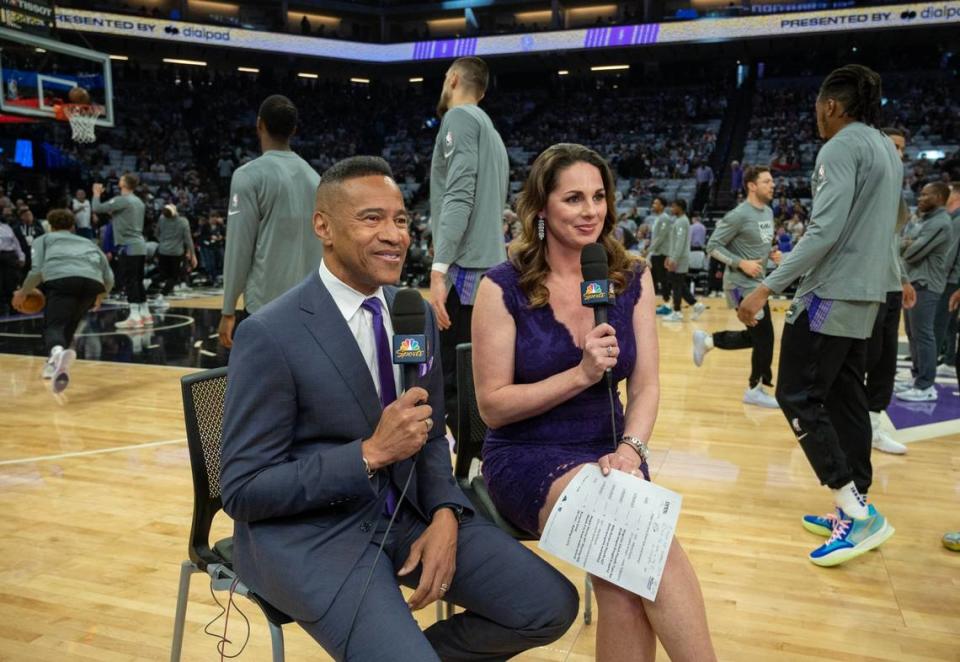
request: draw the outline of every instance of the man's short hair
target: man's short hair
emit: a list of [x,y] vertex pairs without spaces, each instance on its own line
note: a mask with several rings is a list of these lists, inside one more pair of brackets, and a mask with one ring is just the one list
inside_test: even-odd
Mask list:
[[139,183],[139,179],[137,175],[133,173],[130,172],[122,174],[121,178],[125,183],[126,187],[132,191],[135,190]]
[[73,213],[67,209],[53,209],[48,212],[46,219],[53,230],[67,230],[72,229],[75,225],[75,218]]
[[297,108],[289,98],[280,94],[267,97],[262,103],[258,112],[258,117],[262,122],[267,133],[272,137],[279,140],[289,140],[296,130],[299,118]]
[[370,176],[383,176],[393,179],[394,175],[390,166],[382,157],[361,155],[346,158],[335,163],[323,172],[317,191],[317,202],[319,207],[333,189],[352,179]]
[[897,136],[901,137],[906,138],[906,135],[904,131],[896,127],[885,127],[881,129],[883,133],[889,136]]
[[949,197],[950,193],[950,186],[941,181],[928,183],[926,186],[931,188],[936,196],[940,198],[945,203]]
[[489,69],[486,63],[480,57],[470,57],[460,58],[454,61],[451,67],[460,74],[462,80],[471,91],[479,95],[485,94],[489,81]]
[[746,185],[750,183],[755,183],[761,174],[765,172],[770,172],[769,166],[757,165],[755,166],[749,166],[743,170],[743,177],[744,187],[746,190]]
[[668,202],[667,198],[661,195],[658,195],[653,198],[654,202],[655,201],[659,200],[660,202],[663,206],[665,208],[669,206],[669,202]]
[[687,201],[682,198],[678,198],[673,201],[673,204],[677,205],[681,209],[683,213],[687,213]]

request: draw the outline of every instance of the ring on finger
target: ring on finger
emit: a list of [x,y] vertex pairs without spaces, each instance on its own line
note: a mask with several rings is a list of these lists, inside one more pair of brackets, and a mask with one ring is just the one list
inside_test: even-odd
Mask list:
[[432,429],[433,425],[433,420],[430,418],[426,419],[424,419],[424,423],[426,424],[426,430],[429,431]]
[[613,348],[609,346],[607,347],[606,348],[606,353],[607,357],[612,357],[613,355]]
[[443,593],[447,592],[449,589],[449,584],[443,582],[440,586],[440,592]]

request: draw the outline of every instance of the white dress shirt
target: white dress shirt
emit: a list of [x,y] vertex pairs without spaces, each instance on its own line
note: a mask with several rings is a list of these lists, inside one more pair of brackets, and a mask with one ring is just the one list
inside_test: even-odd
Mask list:
[[[372,324],[373,316],[371,312],[362,307],[363,302],[372,296],[380,300],[383,313],[383,320],[388,342],[392,349],[392,339],[394,332],[388,306],[381,286],[373,295],[364,295],[343,282],[328,269],[322,260],[319,270],[320,279],[332,297],[356,340],[373,380],[374,385],[379,396],[380,392],[379,370],[377,362],[376,341]],[[394,380],[398,397],[402,392],[400,378],[400,366],[393,363]],[[387,358],[392,362],[392,355]]]

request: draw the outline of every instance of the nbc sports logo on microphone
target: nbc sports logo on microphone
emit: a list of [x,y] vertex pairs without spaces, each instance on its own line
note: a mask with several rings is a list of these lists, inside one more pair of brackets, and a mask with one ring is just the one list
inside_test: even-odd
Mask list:
[[396,364],[414,364],[425,363],[427,359],[425,348],[426,344],[426,340],[424,335],[394,335],[393,340],[393,362]]
[[609,289],[609,282],[605,279],[600,280],[584,281],[581,285],[581,296],[583,305],[588,306],[603,304],[607,304],[610,302]]
[[416,339],[407,337],[402,340],[400,346],[399,351],[404,352],[413,352],[420,351],[421,347],[419,341],[418,343]]

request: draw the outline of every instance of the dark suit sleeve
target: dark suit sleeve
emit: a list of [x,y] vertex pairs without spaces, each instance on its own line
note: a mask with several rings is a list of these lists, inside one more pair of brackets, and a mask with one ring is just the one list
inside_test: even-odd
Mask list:
[[341,505],[346,501],[375,499],[377,495],[364,470],[359,439],[296,459],[292,453],[298,408],[297,387],[285,356],[276,339],[258,318],[250,318],[239,324],[230,358],[228,385],[223,425],[222,467],[221,484],[224,509],[234,520],[251,521],[291,516]]
[[473,507],[454,480],[449,447],[446,436],[443,379],[443,371],[440,358],[439,334],[430,307],[425,304],[428,327],[431,331],[431,342],[433,361],[431,368],[424,380],[424,387],[428,392],[430,405],[433,411],[433,435],[424,446],[417,462],[417,482],[419,503],[425,513],[429,515],[440,506],[454,504],[462,506],[466,512],[473,513]]

